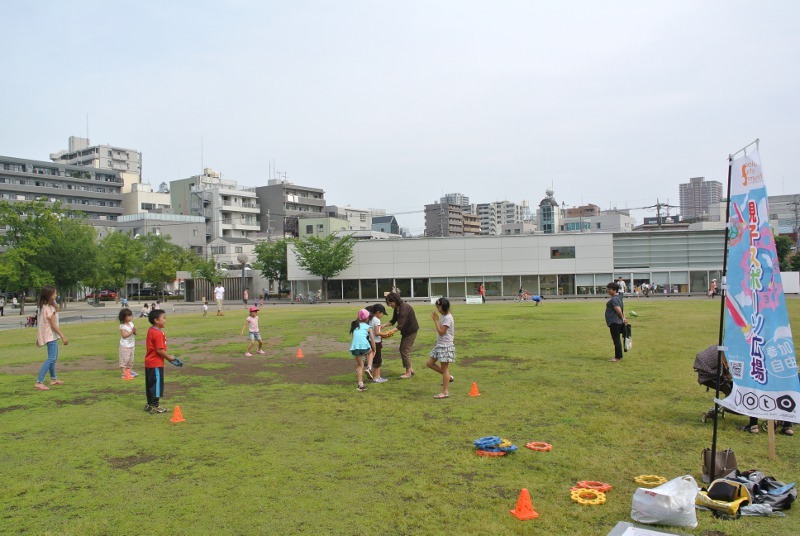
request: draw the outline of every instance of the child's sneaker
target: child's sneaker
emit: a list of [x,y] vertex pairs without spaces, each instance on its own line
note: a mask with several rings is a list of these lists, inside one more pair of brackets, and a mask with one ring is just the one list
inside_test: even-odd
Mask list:
[[42,383],[36,383],[35,385],[35,389],[40,390],[50,390],[50,388],[46,386]]
[[362,383],[357,385],[357,390],[360,392],[366,391],[367,389],[367,387]]
[[372,368],[370,367],[368,367],[364,369],[364,371],[368,378],[372,380],[373,378],[374,380],[373,375]]
[[167,408],[159,406],[155,406],[151,407],[150,412],[152,414],[160,414],[165,413],[169,411]]
[[372,383],[384,383],[388,381],[388,379],[383,377],[379,377],[372,380]]
[[252,357],[253,354],[249,352],[245,352],[244,356],[245,355],[247,357]]
[[262,350],[258,350],[257,353],[263,355],[266,353],[266,352]]
[[139,374],[135,372],[132,369],[130,373],[131,375],[131,377],[137,377]]
[[144,411],[146,412],[150,412],[152,409],[152,405],[151,407],[148,403],[146,406],[145,404]]

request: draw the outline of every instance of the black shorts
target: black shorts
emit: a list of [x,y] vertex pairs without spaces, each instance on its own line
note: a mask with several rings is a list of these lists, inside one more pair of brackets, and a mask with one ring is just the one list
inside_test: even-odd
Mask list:
[[376,349],[375,354],[373,361],[373,368],[377,368],[381,367],[382,363],[382,342],[378,342],[374,344]]

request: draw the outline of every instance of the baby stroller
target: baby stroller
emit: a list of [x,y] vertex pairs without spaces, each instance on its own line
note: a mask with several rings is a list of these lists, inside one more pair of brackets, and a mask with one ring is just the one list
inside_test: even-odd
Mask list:
[[[695,371],[698,375],[698,384],[707,386],[707,390],[712,389],[716,390],[718,374],[718,346],[715,344],[702,351],[697,353],[693,366]],[[733,384],[732,379],[724,353],[721,357],[722,373],[719,389],[721,394],[727,396],[732,392]],[[701,420],[705,423],[709,418],[713,418],[715,409],[712,407],[702,415]],[[726,410],[723,406],[717,409],[718,414],[723,418]]]

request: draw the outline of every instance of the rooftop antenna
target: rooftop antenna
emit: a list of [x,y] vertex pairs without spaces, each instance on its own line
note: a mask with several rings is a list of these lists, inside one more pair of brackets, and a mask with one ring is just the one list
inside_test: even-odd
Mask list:
[[204,172],[204,143],[203,136],[201,133],[201,176]]

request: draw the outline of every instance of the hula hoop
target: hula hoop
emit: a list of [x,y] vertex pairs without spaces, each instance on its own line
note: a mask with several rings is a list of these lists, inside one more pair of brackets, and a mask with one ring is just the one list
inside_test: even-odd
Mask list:
[[590,489],[606,493],[612,489],[611,485],[607,483],[596,481],[580,481],[576,483],[576,487],[586,489]]
[[634,478],[634,482],[644,487],[653,487],[658,486],[667,482],[667,478],[656,475],[640,475]]
[[530,442],[525,445],[528,449],[535,451],[546,452],[552,450],[552,445],[548,443],[544,442]]
[[501,457],[507,454],[503,451],[492,451],[476,450],[476,455],[480,456],[489,457]]
[[496,446],[500,448],[508,447],[512,446],[512,444],[509,440],[505,439],[502,439],[500,443],[497,445]]
[[478,448],[491,447],[495,447],[503,441],[499,436],[487,436],[478,439],[473,442],[474,446]]
[[585,488],[578,488],[577,490],[571,492],[571,499],[575,502],[583,506],[592,506],[605,504],[606,500],[606,494],[595,489]]

